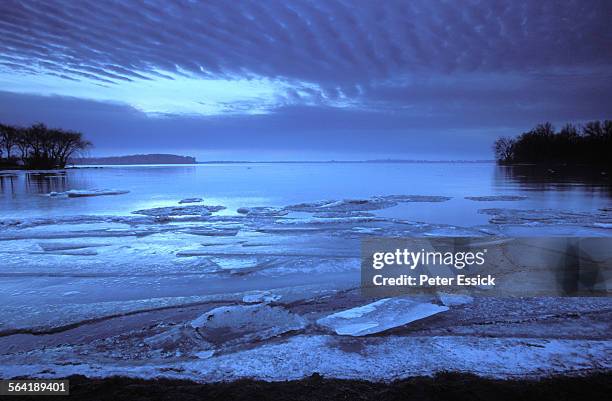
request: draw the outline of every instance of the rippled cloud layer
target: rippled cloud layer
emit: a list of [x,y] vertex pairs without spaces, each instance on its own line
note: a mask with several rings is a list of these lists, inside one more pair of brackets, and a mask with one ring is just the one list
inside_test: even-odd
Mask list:
[[17,94],[72,97],[92,101],[121,104],[148,115],[183,116],[229,116],[280,113],[302,107],[341,112],[372,112],[397,118],[432,119],[454,129],[468,128],[468,114],[489,115],[503,109],[505,114],[528,121],[537,118],[572,120],[606,117],[604,104],[612,87],[612,30],[610,20],[612,5],[609,1],[347,1],[160,1],[3,1],[0,19],[0,90]]

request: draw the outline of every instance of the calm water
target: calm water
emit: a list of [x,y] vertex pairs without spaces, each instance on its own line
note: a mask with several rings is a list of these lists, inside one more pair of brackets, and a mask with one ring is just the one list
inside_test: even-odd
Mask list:
[[[179,165],[173,166],[106,166],[102,168],[79,168],[57,173],[36,173],[16,172],[14,176],[0,174],[0,218],[15,217],[51,217],[61,215],[94,214],[127,214],[138,209],[174,205],[183,198],[203,197],[206,204],[219,204],[228,207],[227,213],[235,213],[236,208],[243,206],[282,206],[302,202],[326,199],[364,198],[379,195],[402,194],[451,196],[452,200],[440,203],[409,203],[381,211],[385,215],[420,221],[468,226],[485,223],[488,217],[478,213],[478,209],[493,207],[529,209],[593,210],[612,204],[609,178],[598,172],[586,174],[562,174],[548,170],[497,166],[491,163],[256,163],[250,164]],[[82,198],[48,197],[50,191],[60,192],[72,189],[114,189],[129,190],[130,194]],[[474,202],[463,197],[482,195],[525,195],[528,200],[512,202]]]

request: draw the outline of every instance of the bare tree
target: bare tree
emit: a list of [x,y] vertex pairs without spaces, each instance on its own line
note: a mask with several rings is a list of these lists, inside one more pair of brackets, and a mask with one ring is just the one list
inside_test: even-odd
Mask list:
[[16,144],[18,133],[18,128],[8,125],[0,124],[0,157],[6,152],[6,158],[10,159],[12,155],[11,152],[13,148]]
[[50,129],[46,125],[39,123],[33,125],[29,128],[23,129],[5,125],[0,125],[0,145],[3,153],[7,153],[7,159],[10,164],[16,164],[15,159],[11,163],[10,159],[12,155],[11,151],[15,148],[19,150],[21,154],[21,161],[26,168],[64,168],[67,163],[69,158],[77,153],[85,150],[92,146],[91,142],[83,139],[81,133],[59,129]]
[[508,137],[501,137],[494,142],[494,151],[497,161],[503,161],[508,162],[512,160],[513,156],[513,151],[515,140]]

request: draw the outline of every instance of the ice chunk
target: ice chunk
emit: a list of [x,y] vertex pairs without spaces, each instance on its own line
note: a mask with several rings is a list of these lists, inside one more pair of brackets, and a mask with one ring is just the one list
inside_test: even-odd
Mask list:
[[244,295],[242,301],[246,303],[267,303],[274,302],[282,298],[280,295],[273,294],[269,291],[255,291],[248,294]]
[[273,307],[263,304],[254,305],[238,305],[218,307],[202,315],[191,322],[191,326],[206,340],[214,344],[221,344],[228,345],[240,343],[250,343],[263,340],[277,336],[290,331],[300,330],[306,327],[306,320],[300,316],[290,312],[280,307]]
[[[152,336],[147,337],[143,339],[141,344],[147,347],[152,351],[156,351],[165,356],[173,356],[185,354],[192,354],[202,359],[206,359],[214,354],[214,346],[200,337],[197,333],[195,333],[192,327],[186,324],[182,324],[170,328]],[[141,340],[134,338],[134,341],[140,342]]]
[[53,192],[49,193],[49,196],[54,197],[66,196],[70,198],[83,197],[88,197],[110,195],[115,195],[126,194],[130,192],[127,190],[105,189],[94,189],[92,190],[71,190],[63,192]]
[[38,243],[39,247],[45,251],[50,252],[57,251],[74,250],[86,248],[97,247],[109,246],[110,244],[83,243],[82,243]]
[[205,228],[192,228],[184,230],[185,233],[193,235],[208,236],[236,236],[239,230],[236,228],[220,228],[209,227]]
[[228,270],[232,271],[257,268],[259,261],[257,257],[240,256],[228,255],[229,256],[218,257],[212,258],[212,261],[223,270]]
[[75,215],[73,216],[61,216],[46,218],[5,219],[0,220],[0,227],[23,228],[28,228],[49,225],[49,226],[64,224],[86,224],[109,223],[126,224],[130,225],[145,224],[151,224],[156,222],[156,219],[152,217],[136,216],[116,216],[94,215]]
[[186,198],[184,199],[183,199],[178,202],[179,204],[192,203],[198,203],[203,201],[203,199],[201,198]]
[[369,304],[335,313],[326,317],[320,319],[316,322],[322,326],[330,328],[340,335],[360,336],[377,333],[409,323],[448,310],[448,307],[429,303],[421,302],[407,298],[385,298]]
[[424,236],[431,237],[476,237],[484,235],[482,231],[468,228],[451,226],[443,226],[441,227],[435,227],[430,229],[423,233]]
[[313,214],[313,217],[318,218],[347,218],[356,217],[354,218],[361,217],[371,217],[376,216],[372,213],[366,212],[344,211],[339,212],[325,212],[317,213]]
[[42,252],[38,251],[28,252],[32,254],[61,255],[72,256],[95,256],[99,254],[95,250],[83,249],[68,249],[66,250],[48,251]]
[[467,295],[457,294],[452,294],[440,293],[439,296],[440,301],[446,306],[457,306],[472,303],[474,299],[473,297]]
[[594,211],[574,211],[547,209],[535,209],[531,210],[513,209],[490,208],[478,210],[481,213],[493,216],[489,221],[493,224],[521,224],[538,225],[542,224],[551,225],[561,225],[565,224],[604,228],[606,224],[612,224],[612,213],[604,210]]
[[213,356],[214,354],[214,350],[205,350],[203,351],[199,351],[194,353],[194,355],[200,359],[207,359]]
[[465,197],[465,199],[475,201],[519,201],[527,199],[527,197],[526,196],[514,195],[497,195],[493,196],[471,196]]
[[396,202],[382,198],[373,198],[369,199],[348,199],[336,201],[320,201],[287,206],[285,209],[291,211],[316,213],[325,212],[354,212],[385,209],[396,205]]
[[248,216],[256,216],[267,217],[282,216],[288,214],[288,210],[285,210],[281,208],[269,207],[242,207],[236,210],[238,213],[247,215]]
[[138,214],[159,217],[184,216],[185,215],[208,216],[215,212],[225,209],[224,206],[193,205],[195,206],[178,206],[162,207],[133,211],[132,214]]
[[384,196],[379,198],[397,202],[401,203],[418,202],[443,202],[447,201],[451,199],[451,197],[444,196],[426,195],[390,195]]
[[328,200],[292,205],[286,207],[285,209],[298,212],[323,213],[352,213],[384,209],[395,206],[399,203],[410,202],[443,202],[452,198],[444,196],[414,195],[390,195],[388,196],[379,196],[366,199],[349,199],[332,201]]

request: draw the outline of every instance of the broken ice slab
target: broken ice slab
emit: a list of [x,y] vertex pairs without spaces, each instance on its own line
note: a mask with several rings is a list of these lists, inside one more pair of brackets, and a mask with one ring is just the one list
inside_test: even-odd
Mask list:
[[79,238],[128,237],[134,236],[137,237],[143,237],[161,232],[160,230],[152,229],[133,229],[117,230],[106,229],[102,230],[63,231],[51,232],[36,232],[32,233],[10,232],[8,234],[0,235],[0,241],[24,240],[33,239],[37,240],[50,239],[68,239]]
[[395,206],[399,203],[416,202],[443,202],[451,199],[450,197],[442,196],[418,195],[391,195],[387,196],[380,196],[364,199],[327,200],[291,205],[284,208],[287,210],[299,212],[322,213],[343,213],[360,212],[385,209]]
[[368,212],[352,211],[342,211],[338,212],[322,212],[313,214],[313,217],[318,218],[326,218],[324,219],[333,218],[338,218],[361,217],[373,217],[376,215]]
[[472,303],[475,300],[472,296],[460,294],[455,294],[439,293],[438,296],[441,302],[446,306],[458,306]]
[[301,212],[309,212],[313,213],[324,212],[340,212],[377,210],[395,206],[397,202],[380,198],[373,198],[369,199],[348,199],[335,201],[329,200],[298,204],[285,207],[286,210]]
[[612,224],[612,212],[601,209],[597,211],[578,211],[547,209],[534,209],[530,210],[514,209],[490,208],[486,209],[481,209],[477,212],[492,216],[489,222],[493,224],[536,225],[577,225],[591,227],[606,228],[606,225]]
[[475,201],[519,201],[527,199],[527,197],[526,196],[514,195],[496,195],[492,196],[469,196],[465,197],[465,199]]
[[132,225],[141,224],[152,224],[156,222],[156,218],[140,216],[116,216],[94,215],[71,215],[67,216],[60,216],[48,218],[42,217],[39,218],[5,219],[0,220],[0,228],[29,228],[43,226],[63,225],[86,224],[94,224],[111,223]]
[[191,326],[208,342],[218,345],[233,345],[243,343],[251,343],[268,339],[292,331],[300,330],[306,327],[306,320],[300,316],[280,307],[273,307],[263,304],[254,305],[238,305],[218,307],[202,315],[191,322]]
[[332,329],[339,335],[361,336],[378,333],[416,321],[448,310],[448,307],[425,302],[421,302],[410,298],[385,298],[366,305],[338,312],[318,320],[317,323],[322,326]]
[[96,243],[67,243],[59,242],[61,243],[54,242],[52,243],[39,243],[38,246],[43,250],[49,252],[70,250],[74,250],[86,248],[99,247],[110,246],[110,244]]
[[245,303],[268,303],[277,301],[281,299],[282,295],[273,294],[269,291],[254,291],[243,296],[242,301]]
[[55,255],[78,256],[97,256],[98,252],[94,250],[88,249],[63,249],[65,250],[42,251],[32,251],[28,254],[35,255],[42,255],[40,254],[49,255]]
[[237,213],[246,215],[250,217],[269,217],[282,216],[286,215],[290,212],[281,208],[271,207],[242,207],[237,209]]
[[131,212],[134,214],[138,214],[159,217],[167,217],[189,215],[209,216],[214,212],[226,209],[224,206],[192,205],[194,206],[178,206],[162,207],[147,209],[143,209]]
[[257,268],[260,262],[258,258],[254,257],[232,256],[231,255],[226,257],[217,257],[211,259],[220,269],[233,271],[240,270],[254,269]]
[[[185,324],[181,324],[170,328],[152,336],[140,340],[135,338],[134,340],[138,342],[138,347],[144,347],[154,353],[158,353],[165,357],[183,354],[192,354],[203,359],[214,354],[213,345],[204,340],[195,332],[191,326]],[[132,344],[133,348],[137,344]]]
[[106,189],[94,189],[92,190],[71,190],[63,192],[53,192],[49,193],[49,196],[54,197],[66,196],[70,198],[83,197],[103,196],[108,195],[115,195],[126,194],[130,192],[128,190]]
[[181,231],[187,234],[205,236],[236,236],[239,230],[236,228],[221,228],[207,227],[205,228],[191,228]]
[[428,195],[389,195],[380,197],[379,198],[393,201],[401,203],[420,202],[443,202],[447,201],[451,199],[451,197],[444,196]]
[[203,201],[203,199],[201,198],[186,198],[184,199],[183,199],[178,202],[179,204],[192,203],[198,203]]

